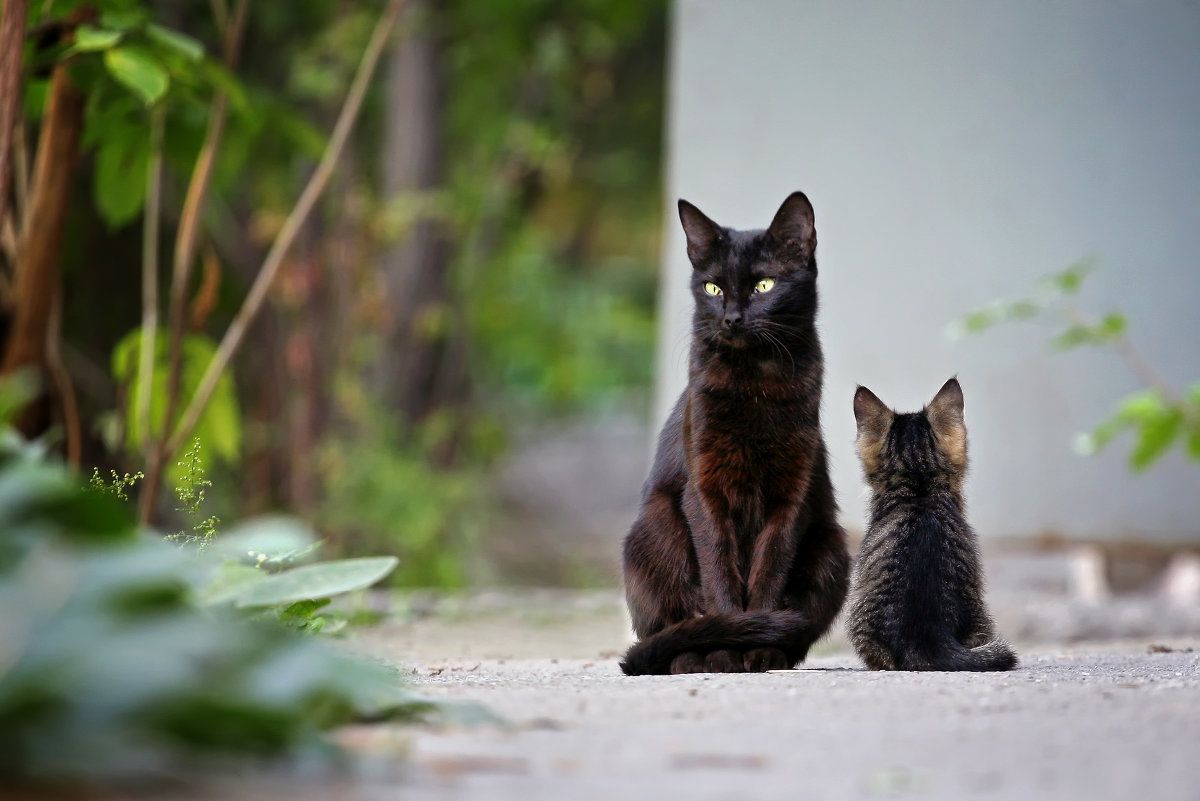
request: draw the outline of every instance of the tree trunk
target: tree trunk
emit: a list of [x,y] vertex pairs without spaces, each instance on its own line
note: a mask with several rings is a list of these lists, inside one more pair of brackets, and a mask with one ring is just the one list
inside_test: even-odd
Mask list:
[[[37,151],[29,206],[19,242],[13,295],[12,326],[5,349],[2,371],[5,375],[19,368],[31,367],[39,371],[45,387],[47,346],[51,332],[52,311],[59,288],[59,259],[82,127],[85,97],[72,85],[66,63],[59,63],[54,69]],[[27,407],[17,421],[17,427],[27,438],[40,434],[48,422],[44,397]],[[81,22],[79,15],[89,10],[81,6],[73,16],[72,22]]]
[[[467,384],[455,357],[454,337],[459,334],[451,308],[450,251],[445,222],[422,213],[405,237],[383,257],[384,284],[388,307],[385,350],[379,365],[378,374],[382,399],[408,423],[418,422],[435,409],[458,405],[465,397]],[[442,147],[444,92],[438,25],[443,8],[443,0],[418,0],[407,10],[415,25],[404,45],[391,56],[388,74],[388,106],[385,131],[384,190],[389,199],[403,194],[427,192],[441,186],[444,176]]]
[[13,133],[16,125],[20,124],[21,113],[21,62],[28,4],[27,0],[4,0],[0,20],[0,228],[7,217],[12,167]]

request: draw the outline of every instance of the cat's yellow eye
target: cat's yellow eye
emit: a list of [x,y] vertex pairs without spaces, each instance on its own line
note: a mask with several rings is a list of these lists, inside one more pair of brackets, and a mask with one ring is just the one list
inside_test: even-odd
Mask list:
[[755,292],[765,293],[771,290],[775,284],[775,279],[767,277],[761,280],[755,285]]
[[723,294],[723,290],[713,282],[705,282],[704,287],[705,291],[710,295],[715,296],[719,296]]

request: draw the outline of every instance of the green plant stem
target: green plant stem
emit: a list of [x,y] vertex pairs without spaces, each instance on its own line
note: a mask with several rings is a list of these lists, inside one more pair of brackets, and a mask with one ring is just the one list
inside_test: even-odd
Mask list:
[[359,113],[366,91],[406,0],[391,0],[376,24],[321,160],[275,240],[245,300],[225,334],[198,387],[166,447],[167,452],[175,452],[194,429],[235,351],[240,345],[250,324],[259,311],[288,251],[294,242],[297,234],[326,187]]
[[[223,89],[218,89],[213,98],[207,131],[189,182],[176,239],[168,317],[170,341],[168,355],[169,367],[162,432],[154,438],[146,428],[146,437],[155,444],[148,447],[147,466],[147,479],[143,487],[139,512],[143,523],[148,523],[166,462],[179,448],[169,446],[171,428],[178,405],[182,372],[182,349],[190,273],[195,258],[202,212],[224,128],[228,105],[228,93]],[[240,0],[231,17],[227,16],[223,39],[223,60],[228,68],[233,69],[244,29],[249,0]]]
[[[1114,350],[1135,376],[1147,386],[1157,391],[1168,404],[1180,409],[1189,420],[1195,415],[1181,394],[1174,389],[1137,349],[1129,338],[1124,334],[1118,334],[1108,339]],[[1069,305],[1064,308],[1064,314],[1070,324],[1094,328],[1098,324],[1084,315],[1075,307]]]
[[154,360],[158,322],[158,239],[161,202],[162,150],[165,110],[161,102],[151,113],[151,138],[147,180],[146,202],[143,223],[142,261],[142,318],[135,419],[147,458],[152,444],[150,412]]

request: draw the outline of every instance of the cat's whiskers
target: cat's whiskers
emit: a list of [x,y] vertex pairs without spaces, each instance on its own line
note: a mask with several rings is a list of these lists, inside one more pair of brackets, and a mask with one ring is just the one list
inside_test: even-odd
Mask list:
[[773,334],[764,328],[754,332],[769,344],[774,352],[787,356],[790,364],[790,373],[795,373],[795,363],[794,358],[789,349]]

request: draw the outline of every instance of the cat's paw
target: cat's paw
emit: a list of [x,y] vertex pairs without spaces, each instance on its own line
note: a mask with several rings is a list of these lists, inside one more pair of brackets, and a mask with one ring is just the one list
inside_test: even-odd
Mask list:
[[762,672],[779,669],[787,669],[791,666],[784,652],[778,648],[768,647],[750,649],[744,655],[744,668],[746,672]]
[[704,664],[706,672],[715,673],[733,673],[744,672],[744,662],[742,654],[736,651],[726,650],[717,650],[711,652],[706,656]]
[[670,665],[670,673],[674,675],[705,672],[705,661],[697,652],[686,652],[678,655],[673,659]]

